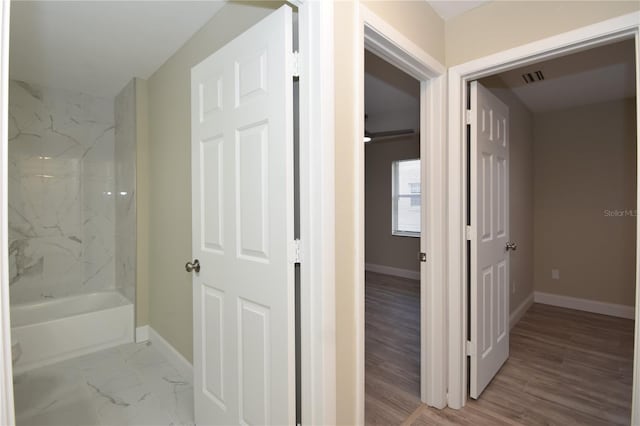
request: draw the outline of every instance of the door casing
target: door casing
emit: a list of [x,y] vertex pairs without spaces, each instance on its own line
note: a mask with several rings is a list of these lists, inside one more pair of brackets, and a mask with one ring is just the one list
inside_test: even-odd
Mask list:
[[358,33],[355,48],[358,53],[356,64],[356,87],[354,111],[358,119],[352,141],[355,145],[354,172],[356,181],[355,272],[356,296],[356,424],[364,424],[364,338],[365,334],[364,311],[364,145],[362,138],[364,131],[364,49],[368,50],[420,81],[420,140],[421,176],[423,192],[421,215],[422,224],[421,251],[427,253],[427,263],[422,263],[420,300],[421,308],[421,400],[431,406],[443,409],[446,405],[446,321],[445,252],[440,248],[446,245],[446,213],[445,170],[446,152],[444,145],[446,88],[445,84],[446,68],[365,6],[357,1],[356,12]]
[[15,423],[13,392],[13,381],[10,331],[8,249],[8,197],[7,193],[8,165],[8,143],[4,143],[8,138],[8,92],[9,70],[9,37],[10,1],[0,3],[0,115],[0,137],[2,141],[0,149],[0,354],[0,398],[0,424],[10,425]]
[[299,150],[300,172],[300,229],[301,267],[300,271],[301,387],[301,415],[303,424],[336,424],[335,279],[335,186],[334,157],[335,145],[334,122],[334,6],[332,1],[288,0],[298,11],[299,56],[298,61],[300,72],[299,86],[300,144]]
[[[448,405],[452,408],[461,408],[465,405],[467,389],[467,359],[465,351],[467,336],[467,317],[468,313],[466,280],[467,268],[466,238],[465,233],[467,202],[467,172],[466,163],[467,153],[464,117],[467,97],[467,83],[490,75],[590,48],[626,39],[634,39],[636,46],[636,95],[637,109],[636,126],[640,129],[640,12],[635,12],[474,60],[449,69],[448,92],[449,105],[448,112],[449,133],[448,146],[448,257],[447,261],[448,283],[448,354],[449,358],[448,381]],[[634,373],[631,424],[640,423],[640,396],[638,387],[640,383],[639,358],[640,331],[638,322],[640,311],[640,291],[638,284],[640,277],[640,228],[636,237],[636,281]]]

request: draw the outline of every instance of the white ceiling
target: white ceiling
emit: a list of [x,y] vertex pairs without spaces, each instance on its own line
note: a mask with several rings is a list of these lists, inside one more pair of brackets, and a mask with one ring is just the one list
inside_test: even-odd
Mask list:
[[491,0],[463,1],[465,0],[427,0],[428,2],[438,15],[446,21],[446,20],[462,14],[483,4]]
[[420,88],[419,82],[407,74],[372,53],[365,51],[365,113],[369,116],[365,126],[369,132],[374,132],[407,129],[413,129],[417,131],[419,126],[419,110]]
[[[549,111],[622,99],[635,96],[635,51],[634,40],[630,40],[603,46],[513,70],[500,74],[500,80],[511,89],[533,113]],[[543,72],[545,79],[526,85],[522,76],[525,73],[532,73],[539,70]]]
[[114,97],[132,77],[148,78],[224,5],[224,1],[42,1],[38,2],[13,0],[11,10],[10,56],[10,78],[57,88],[62,88],[105,97]]

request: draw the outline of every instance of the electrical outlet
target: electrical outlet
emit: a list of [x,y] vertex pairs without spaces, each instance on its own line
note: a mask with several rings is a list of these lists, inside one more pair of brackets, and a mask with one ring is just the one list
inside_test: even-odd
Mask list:
[[555,268],[551,270],[551,278],[555,280],[559,280],[560,278],[560,274],[559,269],[555,269]]

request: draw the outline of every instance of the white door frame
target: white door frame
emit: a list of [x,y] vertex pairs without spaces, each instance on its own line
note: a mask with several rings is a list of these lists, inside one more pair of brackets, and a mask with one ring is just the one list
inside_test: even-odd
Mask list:
[[[333,3],[302,0],[290,0],[299,12],[300,80],[301,242],[303,265],[301,269],[303,286],[301,297],[302,361],[302,419],[304,424],[335,424],[335,338],[334,215],[334,151],[333,10]],[[0,106],[0,135],[2,143],[0,151],[0,349],[3,355],[0,362],[0,424],[14,425],[14,414],[9,315],[7,192],[7,150],[8,100],[9,14],[10,2],[2,1],[0,5]]]
[[335,308],[335,227],[334,148],[335,144],[334,125],[334,45],[333,1],[290,0],[291,4],[298,7],[299,30],[300,147],[300,206],[301,276],[300,300],[301,324],[301,406],[302,424],[330,425],[336,423]]
[[421,399],[429,405],[440,408],[446,407],[446,321],[445,252],[441,249],[446,243],[446,223],[445,178],[446,150],[444,146],[445,128],[446,71],[445,67],[382,19],[358,2],[356,6],[357,28],[356,54],[355,114],[358,119],[354,137],[355,151],[354,166],[356,181],[356,263],[355,267],[356,299],[356,384],[356,424],[364,424],[364,364],[365,360],[364,345],[365,328],[364,313],[364,269],[364,225],[365,221],[364,196],[364,49],[369,50],[420,81],[420,145],[423,187],[423,198],[422,223],[421,251],[427,253],[427,262],[421,266]]
[[10,329],[9,318],[10,320],[8,253],[8,213],[7,182],[8,128],[8,91],[9,69],[8,65],[10,1],[2,1],[0,5],[0,112],[0,139],[1,143],[0,154],[0,300],[0,325],[1,357],[2,361],[0,367],[0,425],[13,425],[15,421],[14,415],[12,363]]
[[[465,230],[467,205],[466,194],[467,188],[466,147],[463,114],[466,107],[467,85],[470,81],[518,67],[623,39],[636,38],[636,91],[638,110],[637,125],[640,124],[640,12],[635,12],[494,54],[453,67],[449,69],[449,134],[448,157],[448,211],[449,217],[448,240],[448,307],[449,339],[448,406],[459,409],[465,405],[467,393],[467,358],[465,354],[465,343],[467,339],[467,290],[466,285],[467,263]],[[636,307],[634,371],[632,410],[632,424],[640,423],[640,395],[638,387],[640,383],[639,357],[640,331],[639,327],[640,303],[640,289],[638,285],[640,277],[640,227],[638,227],[636,265]]]

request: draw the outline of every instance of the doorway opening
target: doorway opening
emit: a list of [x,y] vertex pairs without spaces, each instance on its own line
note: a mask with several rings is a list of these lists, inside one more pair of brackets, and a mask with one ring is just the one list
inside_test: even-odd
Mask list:
[[[582,423],[596,420],[615,423],[629,423],[631,417],[634,347],[634,326],[636,295],[637,150],[636,41],[629,38],[556,58],[536,62],[478,79],[470,84],[469,157],[468,191],[470,238],[468,257],[469,286],[468,333],[470,344],[469,396],[480,399],[468,403],[481,407],[497,396],[518,395],[504,415]],[[491,134],[487,141],[508,141],[508,165],[505,183],[500,182],[500,167],[490,168],[493,174],[483,175],[485,157],[491,161],[490,146],[483,146],[484,111],[493,116],[497,110],[493,102],[508,108],[508,120],[503,140],[493,120],[485,130]],[[483,342],[492,342],[504,320],[509,359],[483,383],[482,358],[491,351]],[[482,298],[488,294],[499,294],[499,302],[507,301],[505,314]],[[493,249],[503,260],[494,268],[483,261]],[[495,241],[505,225],[505,242],[483,247],[484,241]],[[506,199],[499,199],[502,188],[506,188]],[[496,210],[487,213],[483,206],[493,206]],[[487,188],[497,191],[487,197]],[[487,281],[493,271],[496,279]]]
[[420,82],[371,52],[365,50],[365,131],[364,135],[365,191],[365,424],[401,423],[421,404],[420,391],[420,264],[419,260],[421,229],[420,104]]
[[[305,94],[293,100],[291,85],[275,85],[272,76],[294,76],[290,9],[287,5],[274,12],[256,5],[193,5],[187,8],[170,5],[133,5],[94,4],[82,7],[27,5],[14,9],[12,33],[12,51],[19,61],[12,61],[9,112],[11,240],[11,290],[16,408],[19,423],[135,423],[194,423],[193,396],[203,389],[218,403],[233,408],[233,398],[245,397],[235,414],[245,415],[244,421],[260,423],[293,423],[295,406],[294,341],[294,309],[292,285],[280,293],[278,311],[286,311],[286,328],[276,322],[285,317],[244,296],[242,308],[245,339],[238,346],[221,337],[224,296],[210,287],[194,310],[208,308],[207,333],[193,333],[197,339],[208,338],[205,350],[192,346],[192,303],[182,304],[185,293],[191,299],[191,281],[170,299],[173,307],[172,324],[181,324],[175,334],[154,317],[147,287],[136,286],[136,225],[157,221],[157,215],[136,215],[136,184],[137,160],[148,158],[136,137],[152,129],[153,108],[147,108],[147,99],[155,97],[154,107],[176,104],[162,101],[165,84],[152,84],[170,66],[182,70],[167,79],[185,90],[193,64],[218,46],[192,33],[201,28],[216,28],[219,8],[236,16],[261,12],[266,17],[229,43],[246,41],[243,51],[262,49],[266,37],[249,38],[256,27],[270,37],[269,72],[264,69],[266,50],[236,63],[242,81],[238,104],[262,103],[258,109],[277,115],[280,121],[259,119],[243,127],[242,143],[236,142],[237,187],[244,182],[242,203],[233,203],[221,194],[231,188],[229,152],[233,140],[218,133],[196,141],[203,162],[188,162],[188,148],[177,154],[155,137],[156,149],[177,167],[165,167],[171,177],[199,169],[209,191],[193,192],[195,198],[202,195],[206,220],[194,221],[194,228],[203,225],[204,242],[196,247],[219,253],[225,250],[266,265],[266,256],[287,268],[287,285],[293,281],[293,162],[291,102],[304,100],[303,115],[312,101]],[[116,26],[122,39],[129,39],[132,30],[139,42],[158,40],[152,29],[166,28],[164,20],[179,16],[186,25],[163,39],[165,47],[145,55],[145,62],[121,61],[131,50],[102,48],[116,57],[95,55],[96,45],[84,54],[77,44],[78,22],[90,26],[99,47],[119,45],[105,34]],[[220,91],[232,82],[233,64],[229,60],[212,72],[214,79],[203,81],[197,93],[181,92],[181,110],[197,114],[210,128],[222,122],[216,114],[232,101]],[[223,237],[221,205],[235,205],[238,219],[246,225],[242,238]],[[41,49],[65,53],[52,64],[32,66]],[[167,230],[192,225],[189,208],[170,218]],[[213,266],[196,259],[185,264],[186,271],[202,278]],[[162,124],[183,131],[182,144],[190,144],[188,121],[175,126],[170,112]],[[287,216],[286,233],[258,230],[253,225],[268,226]],[[181,254],[169,262],[152,262],[155,271],[166,263],[181,274]],[[38,32],[53,37],[35,37],[23,28],[33,28],[39,21],[52,24]],[[140,298],[151,312],[134,322],[134,312]],[[240,375],[228,375],[230,361],[240,359],[245,361]],[[276,182],[279,193],[261,185],[260,179],[272,182],[286,174],[286,185]],[[275,215],[264,212],[271,199],[287,205]],[[286,126],[287,137],[276,137],[281,146],[264,139]],[[80,70],[57,66],[82,57]],[[259,277],[270,284],[269,291],[286,280],[271,279],[263,273]],[[206,351],[209,363],[205,375],[197,358]],[[128,24],[141,19],[150,24],[145,32]],[[276,99],[265,107],[266,83]],[[298,130],[305,135],[309,120],[302,116]],[[245,212],[272,218],[258,223]],[[242,356],[228,356],[227,348],[243,350]],[[39,69],[66,71],[33,76]],[[170,203],[185,206],[178,194],[174,194]],[[307,217],[299,215],[298,227],[307,226]],[[285,361],[269,348],[287,352]],[[265,31],[265,19],[279,31]],[[311,53],[299,60],[302,69],[311,57]],[[47,328],[32,333],[34,322]],[[255,161],[255,152],[272,162]],[[230,249],[232,240],[243,247],[236,251]],[[309,77],[303,90],[315,89]],[[155,285],[154,297],[167,289]],[[230,391],[234,386],[247,389],[247,393]],[[175,232],[181,237],[191,238],[191,232]],[[43,358],[44,349],[59,351]],[[187,358],[194,352],[195,370]],[[150,80],[130,79],[140,73]],[[115,67],[100,66],[104,61],[116,63]],[[255,332],[266,334],[264,340],[256,339]],[[318,338],[315,347],[323,349],[324,342]],[[107,307],[117,310],[105,318]],[[185,248],[176,238],[172,246]],[[267,364],[273,360],[287,369]],[[287,163],[278,167],[271,158]],[[317,371],[313,362],[305,370]],[[89,311],[99,317],[87,320]],[[317,409],[314,416],[330,410]],[[315,326],[314,317],[305,324]],[[92,72],[107,69],[106,75]],[[213,37],[222,44],[225,37]]]
[[[358,184],[355,216],[356,222],[356,260],[355,270],[356,292],[356,323],[357,382],[356,401],[357,423],[365,423],[365,154],[364,138],[366,129],[364,97],[365,79],[365,50],[384,60],[419,82],[419,130],[421,195],[420,218],[421,227],[420,252],[425,254],[427,262],[421,262],[420,273],[420,339],[420,400],[430,406],[442,408],[446,405],[446,333],[443,326],[445,322],[445,253],[439,248],[444,246],[446,237],[445,174],[444,122],[445,68],[394,28],[373,13],[363,5],[358,5],[360,28],[357,51],[362,53],[356,63],[357,84],[354,96],[354,108],[356,120],[353,137],[354,149],[354,173]],[[399,130],[379,128],[378,130]]]

